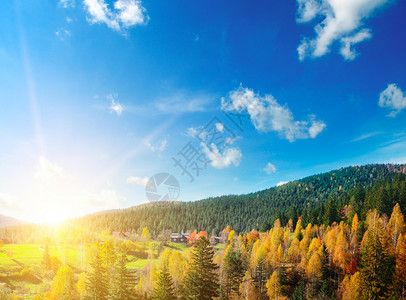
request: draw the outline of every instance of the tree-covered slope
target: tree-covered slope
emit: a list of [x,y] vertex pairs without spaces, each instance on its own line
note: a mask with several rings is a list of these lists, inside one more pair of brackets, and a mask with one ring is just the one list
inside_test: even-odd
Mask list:
[[[394,178],[398,178],[400,189],[405,189],[406,178],[398,174],[406,174],[406,165],[394,165],[390,164],[382,165],[372,164],[363,166],[354,166],[315,175],[299,180],[293,181],[284,185],[245,195],[229,195],[190,202],[153,203],[122,210],[117,210],[91,215],[72,221],[93,230],[105,229],[138,231],[144,227],[148,227],[155,235],[166,229],[177,231],[198,229],[207,231],[212,234],[216,234],[228,225],[239,232],[246,231],[253,229],[266,230],[278,217],[283,222],[291,218],[295,220],[298,216],[302,216],[306,222],[322,223],[324,217],[329,221],[335,218],[335,212],[331,213],[331,208],[333,204],[335,210],[341,210],[352,201],[357,201],[358,210],[362,202],[364,209],[380,206],[385,210],[381,201],[385,195],[378,199],[372,195],[384,193],[388,194],[388,206],[394,207],[392,202],[401,202],[406,200],[397,199],[386,184],[393,182]],[[368,190],[375,191],[371,194],[365,194]],[[330,213],[330,217],[324,216]]]

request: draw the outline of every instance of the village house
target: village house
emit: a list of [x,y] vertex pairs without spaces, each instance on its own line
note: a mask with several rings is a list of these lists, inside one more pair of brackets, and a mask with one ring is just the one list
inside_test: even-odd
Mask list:
[[177,233],[172,233],[171,236],[171,242],[176,243],[187,243],[189,234]]
[[112,235],[114,237],[119,238],[123,240],[127,240],[129,239],[131,234],[130,233],[130,232],[114,231]]

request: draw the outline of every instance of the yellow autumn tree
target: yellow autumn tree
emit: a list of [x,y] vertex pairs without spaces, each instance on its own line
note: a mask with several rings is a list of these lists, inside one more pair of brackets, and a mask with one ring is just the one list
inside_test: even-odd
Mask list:
[[401,299],[405,299],[406,297],[406,242],[404,238],[403,238],[401,234],[398,239],[399,240],[397,244],[396,253],[396,260],[395,275],[394,279],[395,290],[397,294]]
[[287,258],[289,262],[296,263],[300,262],[301,258],[300,251],[300,243],[298,239],[296,238],[294,238],[288,250],[288,254]]
[[267,292],[267,293],[271,300],[272,299],[279,299],[279,298],[281,295],[281,287],[278,276],[278,272],[276,271],[274,271],[272,275],[270,277],[266,284]]
[[299,220],[297,222],[294,233],[294,237],[298,239],[299,239],[303,229],[302,224],[301,218],[299,218]]
[[352,221],[352,225],[351,229],[352,233],[356,232],[357,231],[359,226],[359,221],[358,216],[359,215],[355,214]]
[[404,217],[401,211],[399,204],[397,203],[394,207],[387,228],[388,229],[391,240],[393,247],[393,251],[397,250],[396,249],[396,246],[399,235],[404,233],[405,228],[405,224]]
[[319,252],[315,252],[311,257],[307,265],[306,271],[306,275],[307,277],[311,282],[316,281],[320,279],[322,275],[321,271],[322,263]]
[[86,293],[86,273],[84,272],[80,274],[79,273],[78,280],[76,286],[78,292],[81,300],[82,299],[85,297]]
[[249,271],[247,271],[244,276],[239,287],[240,297],[240,299],[249,300],[257,300],[262,299],[262,295],[258,289],[256,287],[253,281]]
[[47,294],[47,299],[70,299],[74,300],[79,299],[79,294],[76,288],[74,279],[74,275],[70,267],[65,265],[65,266],[60,267],[56,275],[52,284],[51,289]]
[[149,231],[147,227],[144,227],[142,231],[141,240],[144,242],[149,242],[151,240],[151,236]]
[[186,260],[185,258],[180,251],[177,250],[172,252],[170,256],[168,265],[168,269],[172,277],[175,290],[175,294],[178,294],[178,292],[183,281],[184,280],[187,268],[186,264]]
[[358,300],[360,297],[360,281],[359,272],[355,272],[352,276],[347,275],[341,283],[338,291],[339,299],[348,300]]

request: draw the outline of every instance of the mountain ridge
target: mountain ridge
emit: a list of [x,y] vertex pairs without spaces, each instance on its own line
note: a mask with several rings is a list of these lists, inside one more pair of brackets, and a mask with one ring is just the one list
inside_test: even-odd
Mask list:
[[[240,232],[256,229],[266,229],[277,218],[286,219],[309,215],[308,219],[313,220],[316,212],[320,214],[324,212],[323,204],[330,198],[348,204],[357,187],[367,190],[382,181],[392,182],[397,175],[406,174],[406,164],[370,164],[361,166],[352,166],[310,176],[279,186],[247,194],[237,195],[227,195],[186,202],[162,202],[150,203],[119,210],[101,212],[96,215],[90,215],[74,220],[74,222],[84,224],[90,228],[96,229],[123,230],[137,232],[146,227],[156,234],[166,229],[178,231],[198,229],[210,231],[214,234],[219,232],[228,225]],[[320,210],[315,212],[314,209]]]

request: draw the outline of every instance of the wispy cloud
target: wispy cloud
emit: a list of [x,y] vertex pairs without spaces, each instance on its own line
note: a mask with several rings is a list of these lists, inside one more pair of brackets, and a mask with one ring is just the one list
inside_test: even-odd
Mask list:
[[285,184],[289,183],[289,181],[281,181],[275,185],[278,187],[281,186]]
[[152,145],[150,141],[148,139],[145,143],[149,149],[153,152],[163,152],[166,148],[168,142],[166,138],[165,138],[157,145]]
[[63,8],[71,8],[75,7],[75,0],[59,0],[59,6]]
[[357,137],[350,141],[353,142],[357,142],[373,137],[377,135],[382,134],[382,132],[377,131],[375,132],[374,132],[363,134]]
[[372,35],[371,30],[363,27],[367,19],[372,17],[375,12],[391,1],[389,0],[297,0],[298,7],[296,19],[298,23],[307,23],[317,18],[315,17],[321,17],[322,21],[316,24],[314,28],[316,35],[314,38],[303,37],[301,42],[297,49],[299,55],[299,59],[303,60],[307,57],[320,57],[328,53],[334,42],[341,42],[340,54],[348,61],[355,59],[358,54],[353,48],[356,44],[371,39]]
[[200,94],[192,95],[188,93],[179,92],[175,94],[168,97],[165,97],[154,102],[155,108],[160,112],[166,114],[178,114],[185,113],[202,112],[206,111],[209,104],[213,101],[214,97],[204,94]]
[[146,186],[147,182],[148,184],[149,178],[147,177],[141,177],[135,176],[131,176],[126,179],[126,181],[127,183],[132,184],[136,184],[142,186]]
[[266,166],[263,170],[264,172],[265,170],[265,173],[269,175],[276,172],[277,170],[277,168],[270,162],[268,162]]
[[146,9],[142,5],[141,1],[135,0],[119,0],[114,2],[113,7],[111,7],[103,0],[84,0],[85,8],[88,14],[88,21],[92,24],[99,23],[103,23],[112,29],[124,33],[126,29],[136,25],[146,24],[149,19]]
[[62,40],[62,41],[71,36],[71,32],[69,30],[62,28],[58,28],[58,29],[55,33],[56,36]]
[[267,132],[273,131],[278,132],[280,136],[292,142],[298,139],[316,138],[326,127],[326,125],[323,121],[317,120],[315,115],[310,115],[307,121],[296,121],[294,118],[292,113],[288,107],[280,105],[272,95],[268,94],[264,96],[257,94],[252,90],[241,86],[236,90],[230,92],[227,100],[223,98],[222,101],[222,109],[226,111],[232,111],[240,113],[246,111],[250,116],[252,122],[258,131]]
[[380,93],[379,101],[378,103],[380,107],[384,107],[392,109],[392,111],[387,116],[394,117],[402,110],[406,108],[406,96],[404,92],[394,83],[388,85],[388,86],[385,90]]

